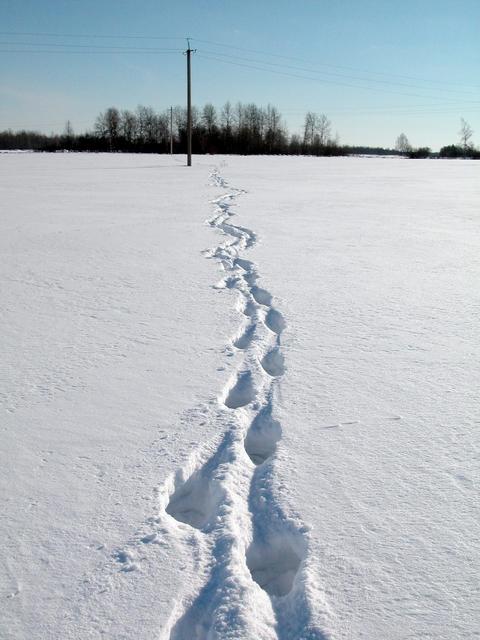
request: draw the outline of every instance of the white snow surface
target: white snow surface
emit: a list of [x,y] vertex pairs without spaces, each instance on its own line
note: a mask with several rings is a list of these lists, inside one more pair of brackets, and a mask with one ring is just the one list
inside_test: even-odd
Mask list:
[[103,154],[4,154],[0,157],[2,366],[0,372],[1,425],[0,478],[0,639],[310,640],[459,639],[479,638],[480,620],[480,434],[479,368],[480,164],[473,162],[360,158],[198,157],[188,169],[180,157]]

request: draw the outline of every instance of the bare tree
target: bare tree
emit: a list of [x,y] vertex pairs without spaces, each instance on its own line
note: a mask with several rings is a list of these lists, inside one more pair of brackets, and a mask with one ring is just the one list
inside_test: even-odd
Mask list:
[[241,102],[237,102],[235,106],[234,113],[234,120],[236,124],[237,130],[239,132],[243,129],[244,125],[244,113],[245,111],[244,106]]
[[215,107],[209,103],[204,106],[202,114],[202,120],[206,130],[209,135],[210,135],[216,131],[217,123],[217,113]]
[[107,128],[107,134],[111,141],[116,140],[119,134],[120,116],[118,109],[114,107],[111,107],[106,110],[105,115],[106,124]]
[[315,113],[311,112],[307,112],[305,117],[304,130],[304,145],[312,145],[314,141],[315,132],[316,128],[316,123],[317,117]]
[[221,113],[221,126],[230,134],[234,125],[234,116],[233,109],[231,104],[228,100],[223,107]]
[[331,122],[325,114],[318,114],[311,112],[307,112],[305,119],[304,130],[304,145],[307,146],[323,147],[332,142],[330,139],[331,133]]
[[153,108],[140,105],[137,108],[136,113],[138,132],[138,137],[145,142],[151,143],[156,141],[157,117],[153,109]]
[[397,137],[395,148],[402,153],[406,154],[412,151],[412,148],[406,134],[402,133]]
[[167,145],[169,144],[170,134],[170,118],[169,111],[165,111],[164,113],[157,115],[156,120],[156,138],[158,142],[161,142]]
[[120,127],[120,135],[127,141],[125,142],[131,143],[135,139],[137,131],[137,120],[135,114],[128,110],[124,110],[121,112]]
[[175,106],[173,112],[175,125],[177,130],[177,136],[180,137],[182,131],[186,131],[187,123],[187,117],[186,108],[179,106]]
[[461,127],[459,133],[460,138],[462,147],[465,154],[467,154],[472,147],[471,143],[471,139],[473,135],[473,130],[465,119],[461,117]]
[[318,142],[320,146],[324,146],[330,142],[331,128],[331,123],[325,114],[320,114],[320,116],[317,116],[316,126],[316,130],[315,132],[318,137]]
[[271,152],[278,152],[279,148],[285,144],[285,132],[282,123],[281,115],[277,108],[269,104],[268,103],[265,113],[265,142],[270,153]]
[[220,118],[221,134],[223,141],[225,152],[230,153],[233,147],[234,132],[236,127],[236,120],[234,110],[229,100],[224,105],[221,111]]
[[264,115],[262,109],[252,102],[244,106],[244,123],[249,129],[254,138],[259,139],[262,133],[264,122]]
[[113,107],[110,107],[103,113],[98,116],[95,125],[95,133],[98,137],[107,139],[111,150],[115,148],[116,141],[119,135],[120,119],[120,114],[117,108]]
[[94,132],[97,137],[102,138],[107,137],[107,127],[105,113],[101,112],[97,117],[94,124]]

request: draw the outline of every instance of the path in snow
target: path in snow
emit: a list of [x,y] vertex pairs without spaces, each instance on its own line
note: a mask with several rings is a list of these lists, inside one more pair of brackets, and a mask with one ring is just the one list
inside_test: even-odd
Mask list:
[[277,446],[282,436],[282,426],[275,416],[275,398],[285,367],[280,338],[287,325],[280,311],[274,307],[272,294],[258,285],[259,275],[255,264],[241,256],[257,242],[253,231],[231,223],[233,204],[244,191],[230,188],[215,170],[211,176],[211,184],[229,191],[213,201],[214,214],[207,222],[223,239],[215,249],[204,251],[205,256],[219,262],[224,273],[222,280],[214,286],[219,290],[234,290],[237,294],[237,308],[244,321],[225,349],[227,357],[239,356],[239,366],[217,398],[191,412],[191,419],[201,425],[210,420],[220,435],[217,447],[201,441],[182,466],[157,491],[159,509],[121,549],[116,549],[111,560],[120,575],[141,575],[140,567],[150,548],[173,548],[180,559],[191,557],[195,574],[188,579],[183,593],[176,594],[170,616],[160,633],[161,640],[325,640],[326,636],[318,627],[318,611],[326,609],[323,596],[316,586],[309,549],[310,532],[295,513],[287,515],[281,504],[276,484]]
[[[308,536],[306,528],[286,517],[273,489],[272,480],[275,469],[275,451],[282,434],[281,424],[273,416],[276,385],[284,372],[284,360],[281,350],[281,336],[286,324],[280,312],[274,308],[272,294],[257,285],[258,273],[254,263],[241,257],[244,251],[255,244],[256,236],[251,230],[232,224],[232,206],[243,191],[233,189],[213,201],[215,213],[208,223],[227,237],[215,249],[205,252],[206,256],[218,260],[226,275],[216,287],[234,289],[238,292],[238,307],[244,318],[241,328],[228,347],[231,356],[235,350],[243,352],[241,364],[219,398],[219,404],[226,417],[226,430],[218,448],[204,464],[188,473],[179,471],[169,494],[165,510],[178,524],[199,530],[206,540],[196,545],[204,556],[203,565],[208,567],[209,575],[201,591],[182,604],[178,613],[173,615],[164,636],[170,640],[205,640],[209,638],[321,639],[326,636],[310,622],[309,592],[313,593],[307,570]],[[212,175],[212,186],[229,188],[224,179],[215,170]]]

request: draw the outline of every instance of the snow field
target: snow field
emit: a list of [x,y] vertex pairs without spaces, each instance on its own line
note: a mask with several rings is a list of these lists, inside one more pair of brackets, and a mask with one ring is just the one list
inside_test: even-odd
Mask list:
[[0,585],[6,606],[0,622],[4,637],[215,639],[324,640],[476,637],[479,624],[478,562],[480,558],[478,501],[480,441],[479,435],[478,366],[480,347],[475,287],[480,276],[479,185],[476,163],[342,158],[198,158],[191,172],[168,158],[73,156],[9,158],[3,188],[7,196],[6,233],[3,240],[5,294],[5,446],[2,463],[6,510],[0,525],[6,551]]

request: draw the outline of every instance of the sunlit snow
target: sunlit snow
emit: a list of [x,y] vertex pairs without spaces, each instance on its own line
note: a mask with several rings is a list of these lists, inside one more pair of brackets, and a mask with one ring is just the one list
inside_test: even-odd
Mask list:
[[403,638],[465,639],[475,637],[480,626],[480,517],[478,501],[480,446],[480,341],[478,287],[480,280],[480,164],[468,161],[412,161],[396,158],[196,157],[190,170],[181,157],[117,154],[4,154],[0,155],[2,304],[1,431],[0,472],[3,504],[0,525],[0,638],[122,638],[176,640],[337,640]]

